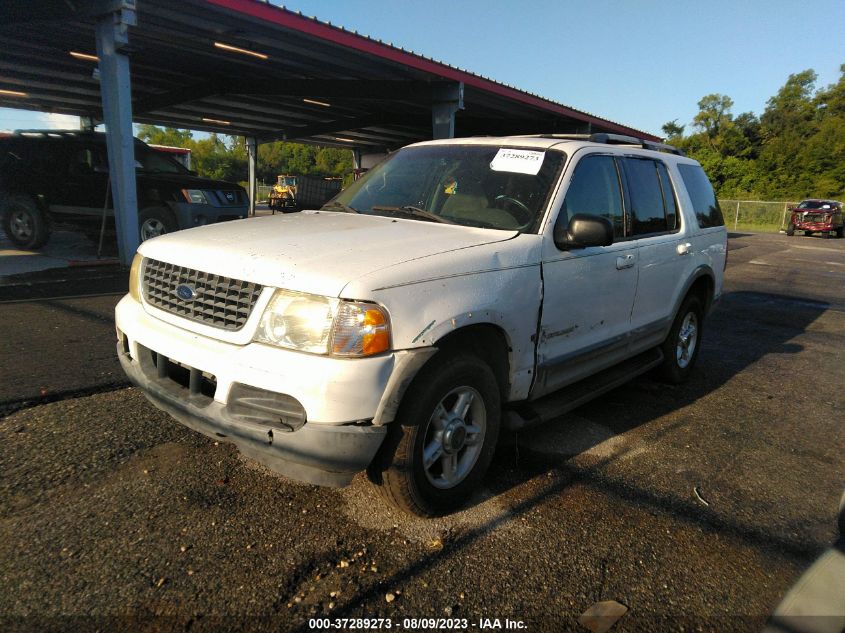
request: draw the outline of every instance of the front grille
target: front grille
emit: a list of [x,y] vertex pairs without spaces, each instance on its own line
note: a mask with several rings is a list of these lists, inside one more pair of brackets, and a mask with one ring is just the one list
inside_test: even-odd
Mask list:
[[222,206],[239,206],[246,203],[246,198],[244,192],[240,190],[217,190],[213,192],[218,202]]
[[[260,285],[219,275],[212,274],[147,258],[143,261],[142,284],[144,297],[148,303],[159,309],[186,319],[229,331],[239,331],[248,319],[262,289]],[[182,296],[176,293],[181,290]]]
[[805,213],[803,219],[804,222],[828,222],[828,215],[821,213]]

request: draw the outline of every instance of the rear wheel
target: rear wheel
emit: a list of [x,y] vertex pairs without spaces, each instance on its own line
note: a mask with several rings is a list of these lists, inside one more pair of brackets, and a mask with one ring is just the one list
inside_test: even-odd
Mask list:
[[835,230],[836,236],[838,238],[843,238],[844,235],[845,237],[845,226],[842,226]]
[[150,208],[142,210],[139,214],[139,221],[140,241],[142,242],[166,233],[170,233],[177,230],[178,226],[175,218],[169,210],[162,208]]
[[811,236],[813,232],[809,230],[804,230],[804,235],[807,236]]
[[478,358],[464,353],[448,354],[441,352],[417,376],[404,397],[396,419],[391,425],[388,437],[368,470],[369,477],[389,503],[402,511],[420,516],[438,515],[457,510],[479,485],[492,459],[498,437],[501,408],[498,384],[490,367]]
[[697,295],[689,295],[685,299],[678,312],[668,335],[662,346],[664,360],[660,368],[660,373],[664,380],[673,384],[678,384],[687,380],[698,357],[701,339],[703,323],[703,308],[701,300]]
[[17,247],[27,249],[38,249],[46,243],[50,233],[48,221],[44,213],[37,205],[33,199],[28,196],[16,195],[6,198],[3,211],[3,229],[7,236]]

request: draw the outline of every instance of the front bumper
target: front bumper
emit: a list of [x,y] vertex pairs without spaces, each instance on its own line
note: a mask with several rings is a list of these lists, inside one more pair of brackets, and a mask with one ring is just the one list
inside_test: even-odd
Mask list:
[[[405,390],[421,366],[435,352],[434,348],[423,348],[359,359],[341,359],[300,353],[255,343],[237,344],[204,336],[154,317],[128,295],[119,302],[115,315],[119,335],[118,356],[128,377],[152,403],[192,429],[215,438],[233,442],[246,455],[287,476],[319,485],[345,485],[370,463],[386,435],[386,424],[392,421]],[[248,400],[281,393],[300,404],[304,424],[291,426],[282,421],[275,423],[266,416],[260,423],[242,413],[244,398],[238,399],[244,388],[251,390]],[[200,390],[175,382],[169,375],[160,375],[153,361],[158,353],[177,365],[194,369],[202,376],[213,376]]]
[[339,486],[348,485],[355,473],[364,469],[372,460],[386,434],[386,426],[359,425],[325,425],[305,423],[300,429],[288,432],[262,424],[246,422],[236,417],[228,406],[200,393],[190,393],[168,378],[158,377],[151,362],[146,363],[143,358],[131,358],[123,343],[118,343],[118,354],[122,367],[134,385],[140,388],[150,402],[190,428],[212,438],[234,443],[243,454],[286,476],[318,485]]
[[833,231],[836,227],[832,223],[814,222],[794,222],[794,228],[798,230],[807,230],[815,232]]

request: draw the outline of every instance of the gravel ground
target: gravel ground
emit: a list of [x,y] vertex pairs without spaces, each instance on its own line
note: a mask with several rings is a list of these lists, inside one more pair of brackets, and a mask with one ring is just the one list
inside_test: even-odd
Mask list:
[[[483,630],[483,617],[522,621],[529,631],[582,630],[575,618],[598,600],[616,600],[630,609],[612,631],[757,630],[804,568],[835,538],[835,515],[845,468],[845,433],[842,422],[845,344],[845,241],[742,234],[732,238],[726,298],[707,324],[703,353],[691,382],[670,388],[644,376],[554,423],[503,442],[483,488],[465,511],[429,522],[393,513],[372,494],[363,476],[342,491],[293,483],[241,458],[235,450],[182,428],[129,387],[29,406],[0,419],[0,616],[4,630],[309,630],[309,618],[383,617],[402,629],[403,618],[446,617],[467,619],[466,630]],[[83,339],[65,351],[66,372],[112,344],[112,332],[103,343]],[[94,298],[74,300],[74,308],[95,311],[103,307]],[[31,389],[23,374],[18,389]]]

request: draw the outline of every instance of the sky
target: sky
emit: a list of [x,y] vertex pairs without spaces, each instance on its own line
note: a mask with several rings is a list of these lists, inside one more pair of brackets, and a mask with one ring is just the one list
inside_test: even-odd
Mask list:
[[[789,75],[810,68],[818,72],[818,88],[838,81],[845,56],[841,27],[845,22],[845,3],[841,0],[705,0],[423,0],[286,0],[285,7],[377,38],[599,116],[659,135],[664,122],[675,120],[689,129],[700,99],[711,92],[725,94],[734,99],[733,115],[748,111],[761,114],[768,99],[784,84]],[[0,129],[31,127],[76,127],[77,119],[0,109]]]

